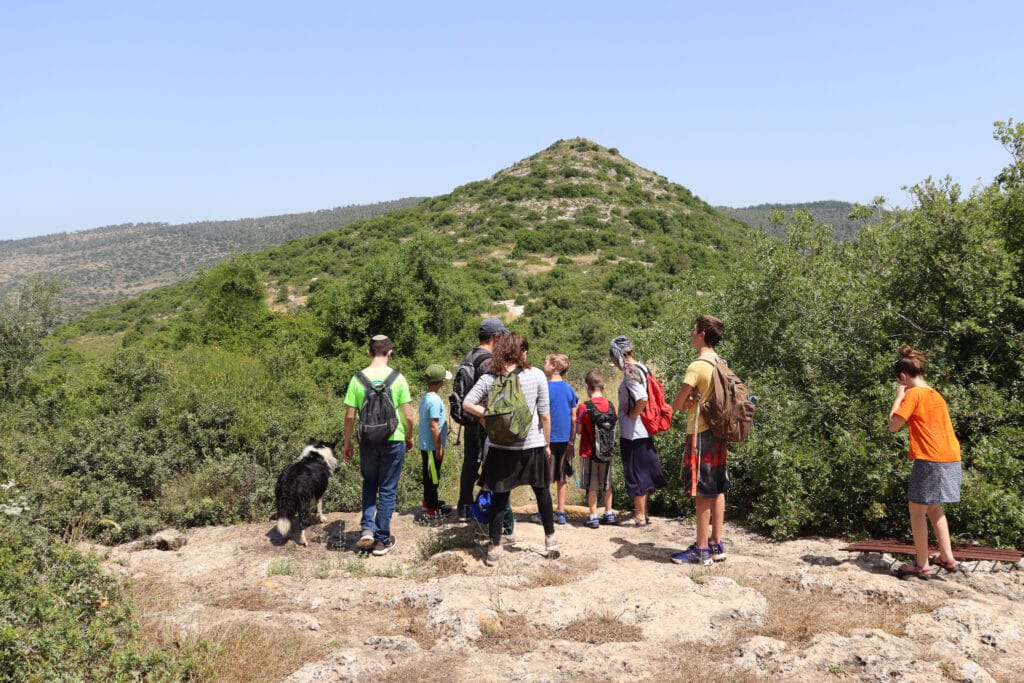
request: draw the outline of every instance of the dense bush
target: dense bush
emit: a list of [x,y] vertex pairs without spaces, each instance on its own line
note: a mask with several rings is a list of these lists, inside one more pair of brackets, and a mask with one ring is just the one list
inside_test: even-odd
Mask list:
[[213,672],[204,650],[184,648],[165,651],[141,643],[131,604],[117,579],[102,571],[95,560],[83,556],[69,545],[55,541],[49,534],[20,518],[0,513],[0,679],[7,681],[137,680],[156,681],[180,681],[212,679]]
[[[964,196],[954,182],[929,180],[910,189],[916,205],[887,214],[882,223],[864,228],[853,243],[835,244],[830,230],[797,211],[789,222],[786,240],[759,239],[755,260],[714,282],[696,281],[673,297],[662,323],[641,336],[648,355],[661,362],[669,378],[679,379],[693,355],[687,340],[691,322],[700,313],[715,313],[727,323],[726,341],[719,350],[761,398],[752,438],[731,452],[734,487],[729,501],[733,510],[780,539],[803,533],[907,535],[905,484],[909,469],[905,434],[890,435],[884,425],[893,396],[892,366],[898,345],[908,343],[924,351],[929,360],[927,378],[946,398],[962,445],[965,474],[962,504],[947,506],[953,530],[993,544],[1024,546],[1024,518],[1019,488],[1024,417],[1019,399],[1022,387],[1022,255],[1007,238],[1020,228],[1007,223],[1024,189],[1013,174],[1022,161],[1017,157],[998,183]],[[674,434],[664,440],[665,450],[673,454],[682,447]],[[657,499],[669,509],[679,510],[679,501]]]

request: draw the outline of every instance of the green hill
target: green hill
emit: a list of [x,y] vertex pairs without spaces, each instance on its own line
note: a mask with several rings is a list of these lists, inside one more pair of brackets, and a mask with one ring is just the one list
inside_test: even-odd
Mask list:
[[876,209],[869,219],[851,218],[851,213],[859,205],[841,201],[819,201],[815,202],[782,204],[763,204],[739,208],[734,208],[721,206],[715,208],[736,219],[778,237],[784,236],[784,228],[772,220],[776,214],[791,215],[795,209],[809,214],[819,223],[831,226],[835,240],[845,241],[853,239],[859,229],[872,222],[877,222],[880,215]]
[[[495,302],[512,301],[524,307],[523,326],[536,334],[544,333],[573,350],[585,347],[587,340],[609,334],[612,317],[595,313],[614,309],[616,318],[631,326],[655,318],[675,285],[698,270],[716,271],[732,256],[749,248],[750,229],[715,210],[684,187],[640,167],[611,150],[584,139],[560,141],[485,180],[470,183],[411,207],[243,257],[246,265],[255,271],[272,307],[281,311],[309,306],[323,319],[329,299],[338,299],[339,282],[354,290],[366,284],[374,260],[400,280],[425,264],[409,264],[409,271],[396,272],[395,265],[403,261],[402,246],[414,240],[427,246],[410,258],[440,260],[441,278],[466,298],[466,304],[435,312],[425,330],[444,344],[474,313],[509,310]],[[142,320],[199,311],[204,304],[201,280],[194,280],[98,311],[73,327],[85,335],[125,331]],[[339,323],[338,338],[358,337],[376,325],[383,330],[402,318],[384,314],[375,319],[349,315],[359,323]],[[467,342],[464,337],[449,342],[451,355]],[[395,329],[396,340],[407,335]]]
[[394,201],[365,205],[354,205],[312,212],[223,221],[208,221],[177,225],[162,223],[131,223],[16,240],[0,241],[0,298],[18,289],[32,275],[42,273],[61,279],[72,312],[87,311],[105,303],[133,296],[145,291],[184,280],[234,254],[269,248],[291,239],[337,229],[355,221],[414,205],[423,198],[407,198]]

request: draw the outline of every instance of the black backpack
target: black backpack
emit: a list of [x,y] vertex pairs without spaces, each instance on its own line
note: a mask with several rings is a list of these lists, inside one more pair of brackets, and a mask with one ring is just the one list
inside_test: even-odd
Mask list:
[[452,386],[452,392],[449,396],[449,415],[457,424],[464,425],[476,424],[478,421],[476,417],[464,413],[463,406],[466,397],[480,376],[480,367],[483,362],[491,358],[492,354],[485,349],[477,348],[465,357],[455,371]]
[[400,376],[397,370],[393,370],[381,384],[374,384],[361,370],[354,375],[366,390],[363,403],[359,410],[359,417],[356,434],[360,447],[377,447],[385,445],[398,426],[398,419],[389,386]]
[[612,461],[615,449],[615,427],[617,420],[614,405],[609,401],[609,412],[601,412],[592,401],[588,400],[585,404],[594,432],[593,437],[593,451],[591,456],[596,462],[605,463]]

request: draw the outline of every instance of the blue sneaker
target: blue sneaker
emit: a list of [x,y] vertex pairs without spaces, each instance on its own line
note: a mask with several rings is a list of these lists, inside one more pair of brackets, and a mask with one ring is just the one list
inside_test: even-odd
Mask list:
[[614,512],[607,512],[603,514],[600,520],[600,524],[611,525],[617,525],[617,520],[616,516]]
[[704,566],[712,565],[713,561],[710,548],[699,548],[693,543],[687,550],[677,553],[671,554],[671,560],[677,564],[698,564]]
[[589,518],[584,522],[584,526],[591,529],[596,529],[600,527],[601,523],[600,519],[595,515],[587,517]]
[[709,544],[712,559],[715,563],[727,560],[727,555],[723,541],[715,542],[711,541]]
[[565,525],[567,522],[566,513],[563,511],[555,511],[554,516],[554,523],[560,525]]

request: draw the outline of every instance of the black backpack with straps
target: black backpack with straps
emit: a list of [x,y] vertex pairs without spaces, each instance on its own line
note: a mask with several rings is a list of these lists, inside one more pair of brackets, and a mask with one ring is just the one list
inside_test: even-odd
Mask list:
[[463,410],[463,404],[467,395],[481,375],[481,365],[493,355],[485,349],[476,348],[464,358],[455,371],[452,386],[452,391],[448,398],[449,402],[449,414],[452,420],[461,425],[478,424],[476,416],[465,414]]
[[615,427],[617,420],[614,405],[609,401],[609,410],[605,412],[599,410],[591,399],[584,403],[593,429],[593,450],[591,456],[596,462],[606,463],[611,461],[614,455],[615,447]]
[[398,419],[391,393],[390,388],[399,375],[398,370],[393,370],[381,384],[374,384],[361,370],[354,376],[365,387],[365,395],[363,403],[359,410],[359,417],[356,434],[360,447],[379,447],[385,445],[398,426]]

